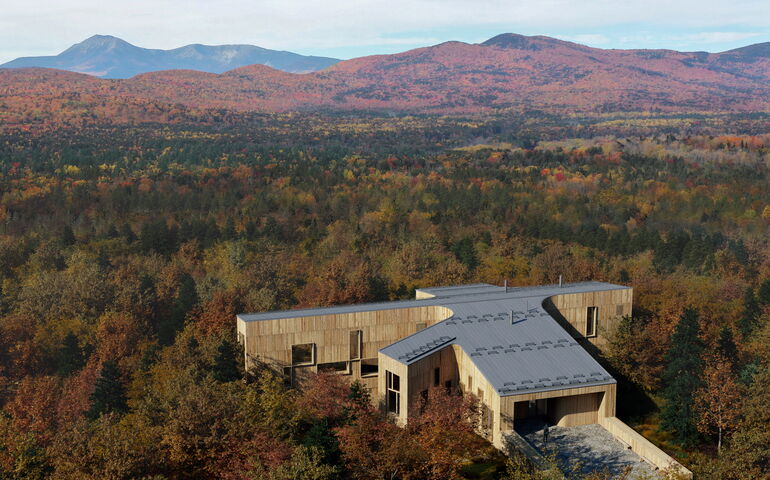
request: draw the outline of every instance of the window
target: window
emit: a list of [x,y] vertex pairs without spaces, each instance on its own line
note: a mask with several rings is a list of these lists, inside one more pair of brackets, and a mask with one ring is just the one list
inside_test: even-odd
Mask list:
[[400,377],[390,371],[386,371],[386,389],[387,393],[386,398],[387,410],[389,413],[393,413],[397,415],[400,413]]
[[434,371],[434,386],[436,387],[440,385],[440,368],[435,368]]
[[350,360],[358,360],[361,358],[362,336],[362,330],[355,330],[350,332]]
[[623,316],[624,312],[624,306],[622,305],[617,305],[616,308],[616,315],[619,316]]
[[321,363],[318,364],[318,372],[327,372],[343,374],[350,374],[351,372],[350,362],[346,361],[341,362]]
[[306,344],[292,345],[292,365],[312,365],[315,360],[314,356],[315,352],[315,343],[310,343]]
[[363,377],[370,376],[374,376],[378,374],[378,358],[373,358],[369,359],[361,359],[361,376]]
[[426,328],[426,323],[422,322],[416,324],[416,331],[420,331]]
[[597,327],[598,319],[598,307],[593,306],[587,308],[586,326],[585,333],[586,337],[592,337],[596,336]]
[[472,392],[473,385],[472,376],[468,375],[468,380],[466,388],[467,392]]
[[450,393],[452,388],[452,380],[450,379],[451,380],[447,380],[444,385],[446,390],[447,390],[447,393]]

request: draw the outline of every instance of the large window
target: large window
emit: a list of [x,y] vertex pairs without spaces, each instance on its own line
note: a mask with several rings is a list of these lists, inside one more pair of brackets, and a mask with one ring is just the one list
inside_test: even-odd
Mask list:
[[397,415],[400,413],[400,377],[390,371],[386,371],[386,389],[387,393],[386,398],[387,410],[389,413],[393,413]]
[[361,359],[361,376],[364,377],[370,376],[374,376],[378,374],[378,358],[373,358],[369,359]]
[[341,362],[319,363],[318,366],[318,372],[328,372],[342,374],[350,374],[351,372],[350,362],[346,361]]
[[441,379],[440,368],[434,368],[434,379],[433,383],[435,387],[439,386],[441,382]]
[[585,333],[586,337],[593,337],[597,335],[598,313],[598,307],[594,306],[587,308],[586,324]]
[[292,345],[292,365],[310,365],[314,364],[315,360],[315,344],[313,343],[304,344]]
[[358,360],[361,358],[362,338],[362,330],[355,330],[350,332],[350,360]]

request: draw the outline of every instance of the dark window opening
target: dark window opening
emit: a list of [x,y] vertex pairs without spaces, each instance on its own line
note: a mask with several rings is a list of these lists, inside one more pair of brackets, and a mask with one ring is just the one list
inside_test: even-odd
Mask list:
[[315,344],[311,343],[306,344],[292,345],[292,365],[309,365],[314,363],[314,358]]
[[597,325],[598,321],[598,307],[593,306],[587,308],[586,326],[585,333],[586,337],[591,337],[596,336]]
[[387,393],[386,398],[387,410],[389,413],[393,413],[397,415],[400,413],[400,376],[386,370],[386,387]]
[[343,374],[351,374],[350,362],[343,361],[341,362],[319,363],[318,366],[318,372],[329,372]]
[[397,415],[400,413],[400,393],[393,391],[389,390],[387,393],[387,410],[389,413],[393,413]]
[[361,359],[361,376],[373,376],[378,374],[378,358],[373,358],[369,359]]
[[434,368],[434,386],[439,386],[441,382],[440,375],[440,368]]
[[360,330],[350,331],[350,360],[357,360],[361,358],[362,336],[362,331]]

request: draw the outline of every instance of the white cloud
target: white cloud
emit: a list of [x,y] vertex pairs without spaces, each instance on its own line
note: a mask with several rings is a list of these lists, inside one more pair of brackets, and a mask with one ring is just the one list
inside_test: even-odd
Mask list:
[[570,41],[590,46],[604,46],[610,44],[613,40],[607,36],[603,34],[577,34],[575,35],[568,35],[560,36],[559,38]]
[[712,0],[548,0],[326,0],[34,0],[18,1],[5,2],[0,20],[0,61],[7,60],[24,52],[29,55],[53,54],[95,33],[113,34],[143,47],[171,48],[190,43],[251,43],[270,48],[309,51],[357,46],[424,45],[452,39],[469,40],[488,34],[507,31],[549,34],[599,46],[621,42],[619,35],[611,31],[625,25],[643,25],[678,32],[696,30],[711,32],[690,40],[715,43],[737,41],[741,32],[763,32],[770,37],[770,3],[766,0],[737,0],[732,2]]

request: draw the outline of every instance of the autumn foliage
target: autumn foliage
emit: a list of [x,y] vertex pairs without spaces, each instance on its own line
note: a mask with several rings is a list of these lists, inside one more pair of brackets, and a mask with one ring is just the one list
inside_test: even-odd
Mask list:
[[[478,407],[472,397],[432,390],[409,426],[398,427],[366,398],[367,392],[340,375],[320,374],[293,389],[268,368],[243,372],[233,316],[241,312],[412,298],[416,287],[478,282],[532,285],[559,281],[604,280],[633,286],[635,311],[609,337],[604,359],[625,390],[647,400],[648,409],[627,414],[659,427],[655,402],[672,384],[667,356],[683,313],[691,305],[699,311],[694,325],[704,366],[695,382],[684,386],[694,431],[687,451],[673,444],[672,431],[661,430],[662,444],[699,472],[719,472],[723,479],[761,478],[767,465],[768,342],[770,255],[767,183],[770,138],[764,131],[737,135],[689,135],[693,118],[677,119],[685,133],[642,135],[674,119],[638,117],[619,127],[609,115],[584,126],[550,123],[534,134],[524,117],[479,118],[286,115],[244,116],[210,112],[212,123],[129,126],[107,125],[64,128],[57,113],[47,109],[37,131],[3,130],[0,153],[0,477],[31,478],[423,479],[457,478],[488,442],[476,434]],[[758,130],[763,118],[703,118],[706,132],[733,121],[744,131]],[[54,80],[40,71],[29,89],[42,88]],[[590,134],[602,131],[607,137],[563,139],[565,132]],[[643,134],[610,137],[630,129]]]

